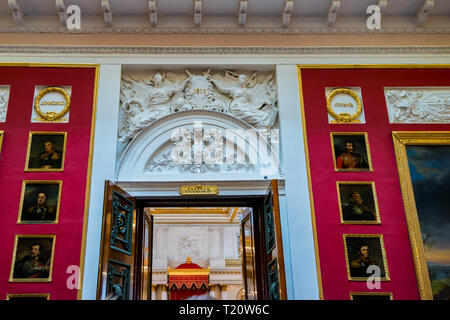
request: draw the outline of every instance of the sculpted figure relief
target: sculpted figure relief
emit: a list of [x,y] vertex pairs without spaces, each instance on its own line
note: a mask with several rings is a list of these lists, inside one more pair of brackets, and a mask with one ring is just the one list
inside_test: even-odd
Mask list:
[[[238,86],[227,86],[222,84],[214,79],[210,79],[211,83],[221,92],[230,96],[232,100],[229,107],[229,112],[244,121],[258,128],[269,128],[273,126],[278,111],[275,107],[274,104],[276,100],[273,90],[268,83],[264,83],[264,89],[259,92],[258,91],[260,85],[257,82],[252,85],[245,74],[241,74],[237,75],[233,73],[232,74],[238,77]],[[257,75],[255,73],[252,78]],[[267,80],[270,81],[271,77]]]
[[446,123],[450,122],[450,90],[443,88],[439,89],[429,88],[404,88],[402,89],[385,89],[386,100],[389,112],[394,123]]
[[156,71],[152,76],[131,74],[122,76],[121,95],[121,105],[124,115],[119,133],[119,140],[123,142],[129,141],[141,130],[152,122],[172,113],[190,110],[212,110],[218,112],[231,114],[257,128],[271,128],[275,122],[278,111],[276,105],[277,99],[275,82],[272,78],[274,74],[259,74],[255,72],[250,78],[244,73],[239,74],[226,70],[224,76],[218,74],[210,75],[210,71],[199,73],[192,73],[186,70],[183,72],[168,72],[167,75]]
[[[157,71],[151,80],[146,79],[140,83],[135,81],[131,78],[123,80],[122,91],[122,97],[125,101],[121,102],[124,110],[128,115],[128,120],[125,127],[126,134],[120,138],[122,141],[132,137],[144,127],[153,121],[171,113],[172,111],[169,104],[169,100],[177,93],[180,94],[185,88],[191,77],[186,78],[181,84],[175,84],[165,80],[163,75]],[[178,95],[177,101],[183,98]]]

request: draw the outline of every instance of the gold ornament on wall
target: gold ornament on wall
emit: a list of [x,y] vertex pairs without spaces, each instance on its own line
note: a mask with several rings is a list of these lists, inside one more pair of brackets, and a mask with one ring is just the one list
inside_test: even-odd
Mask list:
[[[51,122],[66,121],[66,119],[62,119],[68,112],[70,108],[70,96],[68,92],[64,88],[58,87],[47,87],[39,92],[35,99],[34,104],[34,108],[36,112],[40,118],[34,119],[37,121],[47,122]],[[61,94],[64,98],[65,101],[44,101],[41,103],[42,98],[46,95],[53,92]],[[65,107],[61,111],[57,112],[58,111],[48,111],[44,112],[41,108],[42,105],[57,106],[63,105]]]
[[[333,89],[328,95],[327,98],[327,111],[329,115],[335,119],[335,120],[330,123],[360,123],[360,120],[357,119],[360,115],[362,111],[362,103],[360,98],[358,94],[350,89],[344,88]],[[342,94],[350,96],[353,99],[356,106],[351,102],[341,103],[343,102],[336,102],[333,106],[333,98],[340,94]],[[351,113],[349,112],[337,112],[333,109],[337,107],[347,107],[355,111]]]

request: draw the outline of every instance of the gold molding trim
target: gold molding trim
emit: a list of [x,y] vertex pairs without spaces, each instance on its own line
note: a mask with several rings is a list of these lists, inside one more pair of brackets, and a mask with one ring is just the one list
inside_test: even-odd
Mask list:
[[[80,300],[82,299],[82,295],[84,274],[84,266],[86,253],[87,231],[89,214],[89,210],[91,187],[92,174],[93,160],[93,150],[94,144],[95,132],[97,109],[98,88],[99,82],[100,64],[83,64],[79,65],[75,64],[71,67],[88,68],[95,68],[94,88],[93,97],[93,104],[91,118],[91,125],[90,144],[89,151],[88,168],[86,182],[85,201],[83,221],[83,225],[81,245],[80,256],[80,287],[77,292],[77,299]],[[97,293],[100,282],[100,277],[97,278],[98,283],[97,288]]]
[[[36,120],[46,122],[56,122],[61,121],[60,119],[66,115],[70,109],[70,96],[68,92],[64,88],[51,86],[44,89],[39,92],[35,99],[34,104],[34,108],[36,112],[41,118]],[[65,99],[65,103],[64,107],[62,111],[58,113],[53,111],[43,112],[40,107],[40,102],[43,97],[47,94],[52,92],[57,92],[61,94]]]
[[300,100],[300,106],[303,135],[303,139],[305,151],[305,157],[307,170],[307,174],[309,194],[311,213],[312,229],[314,241],[315,261],[316,265],[318,286],[319,296],[320,300],[324,300],[322,279],[320,263],[320,259],[318,241],[317,228],[315,216],[315,211],[313,193],[312,188],[311,171],[310,166],[308,144],[306,126],[306,119],[304,103],[301,70],[300,65],[297,65],[298,84]]
[[174,269],[168,268],[168,275],[185,276],[183,275],[194,276],[208,275],[210,274],[210,270],[208,266],[208,269]]
[[352,277],[350,273],[350,268],[348,256],[348,251],[346,239],[349,238],[379,238],[380,242],[380,245],[382,253],[382,258],[384,266],[385,272],[385,277],[380,277],[380,281],[390,281],[389,271],[388,269],[387,258],[382,234],[343,234],[343,239],[345,252],[345,256],[347,272],[347,276],[349,281],[367,281],[367,277]]
[[[13,251],[9,281],[10,282],[52,282],[52,275],[54,259],[55,245],[56,239],[56,235],[51,235],[45,234],[47,235],[38,234],[40,235],[32,234],[15,234],[15,241]],[[32,279],[26,278],[13,279],[14,267],[16,258],[18,242],[19,238],[47,238],[52,239],[52,245],[50,259],[49,273],[49,277],[44,279],[36,278]]]
[[[67,136],[67,132],[44,131],[30,131],[29,136],[27,150],[25,163],[25,167],[24,171],[27,172],[60,172],[64,171],[64,167],[66,155]],[[61,158],[62,156],[61,163],[61,168],[59,169],[33,168],[29,168],[29,163],[31,152],[31,147],[33,135],[63,135],[64,137],[63,148]]]
[[[381,224],[380,214],[378,205],[378,201],[376,192],[375,183],[374,181],[337,181],[336,183],[337,189],[338,203],[339,207],[340,217],[341,224]],[[375,218],[377,218],[373,221],[368,220],[366,221],[344,221],[343,216],[343,211],[340,194],[340,185],[371,185],[374,202],[375,212]]]
[[19,294],[7,294],[6,296],[6,300],[10,300],[10,298],[16,298],[14,297],[22,298],[26,298],[31,297],[29,298],[38,297],[43,297],[47,299],[45,300],[50,300],[50,293],[23,293]]
[[4,131],[2,130],[0,130],[0,155],[1,157],[2,146],[4,134]]
[[[326,101],[328,114],[336,120],[331,122],[340,124],[345,123],[360,123],[360,120],[357,120],[362,111],[362,103],[360,98],[356,92],[347,88],[338,88],[331,91],[327,96]],[[339,94],[345,94],[351,96],[356,102],[357,107],[356,111],[352,114],[346,113],[341,113],[337,114],[333,109],[331,104],[334,97]]]
[[[342,172],[371,172],[373,171],[373,167],[371,158],[370,145],[369,147],[368,133],[366,132],[330,132],[331,144],[332,154],[333,158],[333,162],[335,171]],[[363,135],[365,140],[367,155],[367,160],[369,168],[367,169],[356,168],[354,169],[338,169],[336,163],[337,165],[337,161],[335,153],[334,142],[333,137],[339,135],[353,135],[357,136],[359,135]]]
[[354,300],[353,297],[354,295],[369,296],[389,296],[390,298],[390,300],[394,300],[393,297],[393,293],[391,292],[350,292],[350,300]]
[[[61,202],[62,186],[62,180],[23,180],[22,184],[22,188],[20,202],[18,215],[17,224],[57,224],[59,219],[60,207]],[[21,217],[22,215],[23,205],[25,193],[26,185],[29,184],[59,184],[58,193],[55,221],[48,221],[24,222]]]
[[417,209],[414,194],[409,168],[406,150],[406,145],[450,145],[450,131],[410,131],[406,132],[398,131],[392,133],[400,183],[403,201],[411,246],[412,253],[417,279],[420,296],[421,300],[433,300],[433,295],[425,255],[420,228]]
[[416,69],[439,68],[450,68],[450,64],[312,64],[308,65],[304,64],[300,64],[296,66],[300,69]]

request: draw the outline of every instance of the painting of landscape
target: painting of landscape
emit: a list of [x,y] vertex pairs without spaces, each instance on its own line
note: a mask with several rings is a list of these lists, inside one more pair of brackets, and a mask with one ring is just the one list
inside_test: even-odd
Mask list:
[[450,300],[450,188],[450,146],[436,146],[407,146],[407,154],[420,226],[425,253],[434,300]]

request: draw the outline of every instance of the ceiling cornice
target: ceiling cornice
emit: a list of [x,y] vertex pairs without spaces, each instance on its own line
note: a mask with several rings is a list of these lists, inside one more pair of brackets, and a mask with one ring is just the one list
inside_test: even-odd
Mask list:
[[69,30],[62,26],[47,26],[32,25],[28,26],[0,26],[0,33],[37,33],[60,34],[197,34],[248,34],[252,35],[259,34],[290,35],[299,35],[316,34],[320,35],[327,34],[450,34],[450,26],[428,27],[419,27],[410,25],[390,27],[384,27],[378,30],[370,30],[365,26],[333,27],[320,26],[306,27],[291,27],[287,28],[279,27],[247,27],[243,28],[235,27],[202,27],[198,28],[192,27],[159,27],[137,26],[114,26],[109,28],[102,26],[93,26],[83,27],[79,30]]
[[159,46],[54,46],[4,45],[0,45],[0,53],[55,54],[137,54],[164,55],[187,54],[216,55],[239,54],[264,55],[293,55],[316,54],[450,54],[450,46],[410,46],[406,47],[396,46],[334,46],[300,47],[296,46],[282,47],[244,47],[240,46],[236,47],[205,46],[201,47],[186,47],[182,46],[178,47],[170,46],[165,47]]

